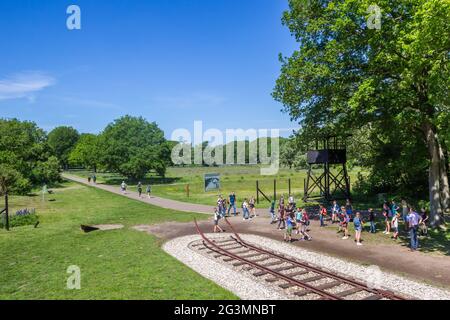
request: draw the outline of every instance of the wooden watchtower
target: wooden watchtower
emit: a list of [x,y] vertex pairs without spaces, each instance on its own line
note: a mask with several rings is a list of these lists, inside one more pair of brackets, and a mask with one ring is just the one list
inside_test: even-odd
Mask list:
[[[303,199],[306,203],[308,201],[322,199],[327,201],[331,201],[335,199],[344,199],[351,198],[350,189],[350,179],[348,175],[346,164],[347,160],[346,143],[348,136],[325,136],[327,137],[315,139],[315,146],[307,146],[307,162],[309,167],[307,177],[304,181],[304,195]],[[316,172],[320,169],[320,175]]]

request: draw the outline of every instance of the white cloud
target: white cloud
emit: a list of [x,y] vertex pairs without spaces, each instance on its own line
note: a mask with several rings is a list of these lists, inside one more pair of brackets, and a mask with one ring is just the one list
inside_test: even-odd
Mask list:
[[35,94],[40,91],[52,85],[56,82],[54,78],[45,74],[41,72],[31,71],[33,72],[28,72],[18,73],[6,78],[0,80],[0,100],[16,99],[25,98],[32,102],[35,100]]

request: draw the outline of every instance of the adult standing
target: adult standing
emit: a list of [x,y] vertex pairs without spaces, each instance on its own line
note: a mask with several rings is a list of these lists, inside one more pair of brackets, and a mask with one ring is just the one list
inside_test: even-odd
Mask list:
[[234,216],[238,215],[237,214],[236,209],[236,197],[235,192],[232,192],[229,196],[229,202],[230,204],[228,210],[228,215],[230,215],[231,208],[233,208],[234,212]]
[[422,221],[422,220],[418,213],[413,210],[415,209],[411,208],[407,218],[408,222],[410,235],[411,239],[411,243],[410,247],[411,251],[416,251],[419,245],[418,238],[418,229],[419,225]]

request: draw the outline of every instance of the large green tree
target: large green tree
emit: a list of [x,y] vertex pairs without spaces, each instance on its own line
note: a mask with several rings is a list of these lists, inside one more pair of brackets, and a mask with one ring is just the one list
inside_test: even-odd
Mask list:
[[47,144],[47,138],[45,132],[39,128],[32,122],[22,122],[16,119],[8,120],[0,119],[0,178],[8,189],[8,191],[22,194],[30,191],[33,186],[39,185],[45,183],[52,184],[60,179],[57,159],[51,155],[51,151]]
[[151,170],[155,170],[158,174],[164,176],[167,163],[171,153],[162,131],[155,122],[150,123],[141,117],[133,117],[128,115],[118,119],[108,125],[99,137],[100,155],[100,162],[106,169],[120,173],[130,178],[138,179],[142,178]]
[[[450,111],[448,93],[450,73],[449,57],[450,43],[450,0],[378,0],[375,7],[372,0],[289,0],[289,10],[284,13],[283,22],[289,29],[299,44],[299,48],[291,57],[281,58],[282,70],[274,91],[275,99],[283,103],[286,111],[305,128],[329,128],[335,132],[353,131],[368,124],[386,130],[401,132],[408,139],[420,138],[420,142],[427,150],[429,193],[432,225],[437,226],[443,223],[443,212],[450,208],[450,198],[444,138],[441,134],[441,118]],[[401,147],[393,152],[403,152]]]
[[66,169],[68,168],[69,160],[69,155],[72,150],[75,146],[79,138],[79,134],[75,128],[64,126],[60,126],[52,130],[48,135],[48,143],[52,150],[54,154],[59,160],[61,165]]
[[99,162],[99,155],[98,136],[94,134],[81,134],[79,139],[77,143],[69,155],[69,163],[76,166],[79,165],[83,166],[85,168],[94,170],[96,173]]

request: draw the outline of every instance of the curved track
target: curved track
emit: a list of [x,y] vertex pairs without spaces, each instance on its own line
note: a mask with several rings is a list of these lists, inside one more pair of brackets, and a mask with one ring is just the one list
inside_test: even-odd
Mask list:
[[[298,297],[313,296],[317,299],[328,300],[344,300],[349,296],[361,294],[364,296],[363,300],[378,300],[382,299],[395,300],[406,300],[401,296],[389,291],[372,288],[366,284],[331,272],[309,264],[262,248],[246,242],[237,234],[229,221],[225,219],[232,231],[233,235],[228,240],[216,241],[209,239],[200,229],[196,220],[195,222],[196,228],[203,241],[202,244],[209,254],[215,254],[216,258],[222,257],[224,262],[229,262],[236,266],[247,266],[255,277],[264,277],[267,282],[272,283],[281,282],[280,288],[294,290],[293,294]],[[348,289],[338,292],[334,292],[333,288],[336,288],[344,284]],[[317,286],[313,283],[322,283]]]

